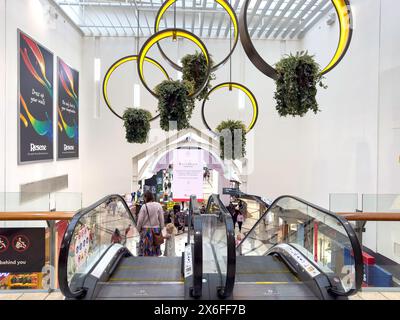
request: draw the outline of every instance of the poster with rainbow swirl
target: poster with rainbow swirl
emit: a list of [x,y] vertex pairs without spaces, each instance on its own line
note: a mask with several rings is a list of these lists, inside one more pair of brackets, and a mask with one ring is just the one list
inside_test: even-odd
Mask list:
[[79,134],[78,130],[79,126],[79,72],[73,69],[60,58],[57,61],[58,68],[57,72],[58,82],[57,116],[57,160],[66,159],[79,158]]
[[53,160],[53,78],[54,62],[52,53],[21,31],[19,31],[18,36],[19,50],[18,54],[19,58],[19,112],[19,145],[18,158],[19,164],[36,161],[44,161]]

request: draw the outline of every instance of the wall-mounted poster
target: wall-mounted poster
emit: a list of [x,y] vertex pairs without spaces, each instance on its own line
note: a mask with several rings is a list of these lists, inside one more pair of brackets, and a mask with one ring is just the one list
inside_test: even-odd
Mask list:
[[53,73],[54,67],[53,54],[21,31],[18,31],[19,54],[19,87],[18,91],[19,107],[19,118],[18,122],[19,130],[19,163],[23,163],[35,161],[53,160],[53,94],[54,90],[53,81]]
[[58,144],[57,159],[64,159],[79,158],[79,135],[78,131],[79,123],[79,73],[66,64],[62,59],[58,58],[58,94],[57,111],[58,127],[57,131],[58,133],[57,138]]

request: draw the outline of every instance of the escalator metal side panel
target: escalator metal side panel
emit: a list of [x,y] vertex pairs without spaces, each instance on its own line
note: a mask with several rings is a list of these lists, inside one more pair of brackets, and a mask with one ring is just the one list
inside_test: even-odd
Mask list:
[[86,291],[85,300],[91,300],[96,298],[96,295],[99,289],[97,283],[107,281],[110,276],[117,266],[121,259],[125,256],[131,255],[127,248],[119,244],[115,244],[107,250],[107,251],[101,258],[94,267],[88,274],[85,279],[84,286]]
[[304,283],[305,283],[318,299],[323,300],[333,300],[338,298],[334,295],[330,293],[331,283],[327,275],[305,256],[294,247],[285,243],[281,243],[271,248],[267,253],[267,255],[277,254],[285,263],[290,270]]

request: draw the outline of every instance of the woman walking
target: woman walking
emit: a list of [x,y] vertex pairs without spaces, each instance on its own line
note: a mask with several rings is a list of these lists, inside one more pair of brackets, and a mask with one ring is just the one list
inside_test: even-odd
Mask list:
[[154,196],[150,191],[146,191],[144,195],[144,200],[145,202],[140,209],[139,214],[137,225],[137,229],[140,234],[140,238],[139,253],[140,256],[160,256],[161,252],[160,245],[156,245],[154,242],[158,234],[162,236],[161,232],[164,227],[164,218],[162,206],[158,203],[154,201]]

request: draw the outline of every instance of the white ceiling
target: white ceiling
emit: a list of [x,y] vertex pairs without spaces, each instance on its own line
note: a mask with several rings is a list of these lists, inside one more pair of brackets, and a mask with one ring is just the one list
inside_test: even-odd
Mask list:
[[[112,37],[119,36],[123,37],[140,35],[146,37],[154,33],[154,24],[155,16],[163,0],[127,0],[123,1],[111,0],[51,0],[57,4],[82,31],[84,35],[90,37],[95,36]],[[248,13],[249,32],[253,39],[300,39],[325,15],[334,8],[330,0],[252,0],[249,6]],[[230,22],[226,13],[214,0],[178,0],[176,4],[176,27],[186,29],[204,38],[230,38]],[[161,28],[174,27],[174,6],[170,6],[161,24]],[[229,0],[238,16],[244,0]]]

